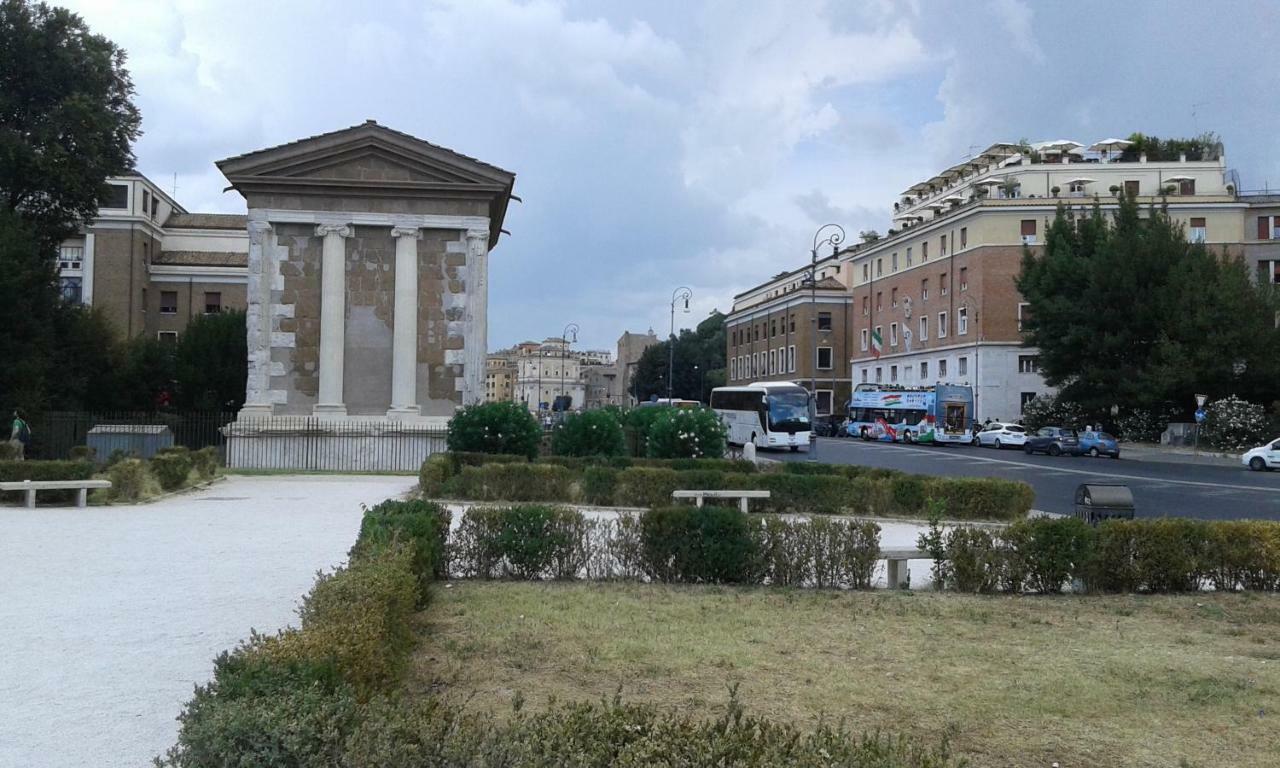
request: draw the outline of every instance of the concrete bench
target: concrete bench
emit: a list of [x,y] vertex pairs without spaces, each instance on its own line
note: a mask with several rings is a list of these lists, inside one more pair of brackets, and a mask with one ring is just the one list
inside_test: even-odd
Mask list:
[[76,507],[87,507],[87,490],[97,488],[111,488],[110,480],[92,479],[83,480],[28,481],[18,481],[0,482],[0,491],[20,491],[25,493],[25,507],[34,509],[37,491],[46,490],[78,490]]
[[705,498],[718,499],[738,499],[739,507],[743,513],[748,512],[748,500],[753,498],[758,499],[766,499],[770,497],[770,492],[766,490],[675,490],[672,495],[674,499],[694,499],[696,506],[701,507]]
[[916,549],[882,549],[880,555],[882,559],[886,560],[886,574],[887,586],[891,589],[905,588],[909,586],[908,560],[917,559],[931,559],[930,553]]

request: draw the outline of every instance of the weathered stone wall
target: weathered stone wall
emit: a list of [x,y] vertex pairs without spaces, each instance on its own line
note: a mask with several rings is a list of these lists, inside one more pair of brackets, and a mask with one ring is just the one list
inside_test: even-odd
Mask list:
[[320,270],[322,239],[314,236],[314,226],[298,224],[276,224],[273,230],[273,241],[278,245],[272,271],[271,352],[272,369],[269,389],[273,391],[278,414],[309,414],[316,401],[319,384],[320,294]]
[[420,294],[419,293],[417,395],[423,416],[450,416],[458,405],[462,405],[461,392],[463,371],[464,325],[463,318],[466,299],[466,245],[463,231],[425,229],[418,245]]
[[391,401],[392,341],[394,302],[394,264],[395,244],[387,227],[353,227],[353,236],[346,239],[346,324],[344,338],[344,399],[349,415],[385,415]]

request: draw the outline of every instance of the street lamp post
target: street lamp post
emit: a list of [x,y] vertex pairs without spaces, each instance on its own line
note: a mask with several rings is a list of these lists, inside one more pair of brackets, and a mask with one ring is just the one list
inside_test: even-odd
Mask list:
[[674,349],[676,341],[674,330],[674,316],[677,303],[683,300],[683,312],[689,313],[689,302],[692,296],[691,288],[681,286],[673,292],[670,305],[671,311],[671,320],[669,346],[669,362],[667,374],[668,406],[673,401],[673,383]]
[[[976,424],[978,418],[980,401],[980,387],[981,383],[979,361],[981,334],[979,334],[974,344],[974,367],[973,374],[974,412],[973,417]],[[968,330],[968,323],[977,324],[979,317],[979,308],[976,302],[967,295],[960,303],[960,307],[966,310],[972,310],[972,318],[966,313],[966,333]]]
[[[838,251],[838,247],[845,237],[845,232],[839,224],[829,223],[818,228],[814,235],[811,253],[811,262],[806,280],[809,284],[811,295],[811,318],[813,346],[813,355],[811,363],[811,390],[813,401],[813,417],[816,422],[817,410],[817,373],[819,344],[817,302],[816,297],[818,250],[822,245],[831,244],[833,258]],[[818,441],[811,422],[811,437],[808,460],[815,463],[818,459]],[[830,233],[825,238],[821,236],[830,229]],[[834,401],[834,389],[831,397]]]
[[699,389],[699,402],[701,403],[705,398],[705,369],[701,368],[700,365],[695,364],[693,367],[694,371],[699,374],[699,380],[700,384]]
[[572,333],[572,341],[576,344],[578,331],[580,330],[578,324],[572,322],[566,325],[561,337],[562,359],[562,363],[560,371],[560,376],[561,382],[560,393],[562,397],[566,394],[565,389],[565,369],[567,365],[567,349],[569,342],[569,337]]

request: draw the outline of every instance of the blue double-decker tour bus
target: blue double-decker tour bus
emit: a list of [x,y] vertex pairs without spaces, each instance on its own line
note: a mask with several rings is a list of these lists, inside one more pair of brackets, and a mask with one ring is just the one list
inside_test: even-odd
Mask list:
[[848,435],[866,440],[933,444],[968,443],[973,418],[974,402],[972,386],[941,384],[914,387],[908,386],[864,383],[856,386],[849,404],[849,418],[846,428]]

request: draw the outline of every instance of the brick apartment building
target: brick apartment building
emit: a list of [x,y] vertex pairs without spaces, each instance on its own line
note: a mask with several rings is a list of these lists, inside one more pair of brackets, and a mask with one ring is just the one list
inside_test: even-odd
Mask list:
[[63,294],[69,299],[96,307],[126,336],[146,335],[174,342],[194,315],[245,308],[248,241],[245,215],[190,213],[145,176],[138,174],[108,179],[109,194],[102,200],[98,216],[83,227],[79,235],[62,242],[59,257],[59,276]]
[[[1017,145],[999,144],[906,190],[895,204],[894,226],[884,238],[850,247],[819,265],[826,278],[844,285],[849,308],[847,324],[838,328],[840,314],[834,311],[830,335],[834,355],[842,340],[849,340],[848,355],[839,358],[840,376],[834,378],[837,403],[843,396],[838,382],[921,385],[940,383],[973,385],[978,419],[1016,419],[1033,396],[1052,392],[1038,372],[1037,350],[1024,346],[1021,323],[1027,309],[1015,286],[1024,248],[1039,249],[1060,202],[1115,211],[1120,190],[1146,205],[1166,203],[1171,216],[1186,227],[1187,237],[1222,252],[1245,257],[1261,282],[1280,283],[1280,195],[1242,194],[1222,155],[1195,160],[1182,157],[1159,162],[1069,142],[1044,142],[1032,154]],[[774,342],[771,312],[796,310],[797,352],[813,343],[804,333],[809,291],[799,289],[807,267],[777,277],[735,298],[727,354],[748,360],[729,372],[731,381],[792,379],[808,387],[808,360],[801,355],[793,374],[789,353],[782,371],[767,357],[758,363],[751,345],[791,348],[790,338]],[[818,413],[827,412],[821,383],[827,370],[819,365]],[[837,292],[834,287],[821,301],[833,302]],[[735,335],[731,329],[744,323],[749,328]]]

